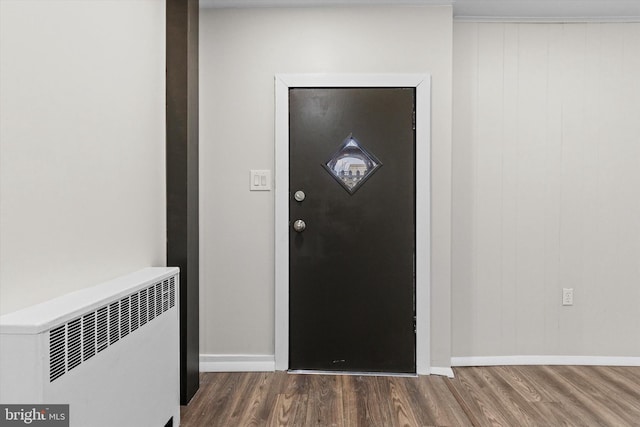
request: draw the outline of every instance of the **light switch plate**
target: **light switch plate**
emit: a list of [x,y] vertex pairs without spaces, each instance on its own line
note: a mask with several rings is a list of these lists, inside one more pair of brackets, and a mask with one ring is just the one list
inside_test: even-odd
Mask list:
[[271,191],[271,170],[250,170],[250,191]]

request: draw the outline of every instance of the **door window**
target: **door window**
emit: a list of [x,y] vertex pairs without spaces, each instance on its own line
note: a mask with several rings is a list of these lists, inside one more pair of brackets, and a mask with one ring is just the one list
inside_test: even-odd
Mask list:
[[382,164],[373,154],[369,152],[350,134],[342,143],[338,149],[323,166],[349,193],[353,194]]

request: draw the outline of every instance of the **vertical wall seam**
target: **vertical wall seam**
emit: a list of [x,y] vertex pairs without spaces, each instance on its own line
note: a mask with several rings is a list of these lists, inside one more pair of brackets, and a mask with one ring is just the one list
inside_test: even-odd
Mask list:
[[[473,183],[472,192],[473,196],[472,213],[473,217],[472,228],[472,274],[474,302],[479,301],[479,289],[477,264],[478,236],[478,220],[477,216],[478,208],[478,193],[477,189],[478,175],[478,162],[477,157],[479,141],[479,117],[480,79],[479,72],[480,68],[479,64],[480,60],[480,25],[475,22],[475,56],[476,54],[474,71],[475,77],[474,82],[475,86],[473,116],[473,128],[472,139],[470,142],[472,153],[472,161],[473,169],[472,173],[473,179]],[[473,315],[473,325],[476,325],[473,329],[479,324],[479,311],[472,303]],[[475,329],[471,335],[472,341],[475,337]]]
[[[505,221],[504,202],[504,181],[505,169],[504,165],[505,139],[505,116],[504,118],[506,90],[505,84],[506,40],[505,36],[506,30],[506,26],[502,24],[502,79],[501,77],[502,85],[501,114],[502,125],[501,130],[500,177],[500,242],[499,246],[500,250],[500,285],[501,307],[505,307],[504,295],[505,291],[504,274],[504,225]],[[501,329],[501,343],[502,351],[505,351],[505,344],[506,340],[504,334],[504,329]],[[501,325],[505,325],[504,313],[504,309],[500,308],[500,319]]]

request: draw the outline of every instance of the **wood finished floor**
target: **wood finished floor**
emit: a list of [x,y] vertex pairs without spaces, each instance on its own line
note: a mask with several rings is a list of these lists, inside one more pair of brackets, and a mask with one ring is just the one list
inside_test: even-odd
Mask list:
[[287,374],[283,372],[267,373],[202,373],[200,389],[187,407],[182,407],[182,427],[220,426],[229,427],[262,426],[363,426],[380,427],[403,426],[545,426],[609,426],[613,427],[640,426],[640,367],[518,366],[482,367],[454,368],[456,379],[426,375],[418,378]]

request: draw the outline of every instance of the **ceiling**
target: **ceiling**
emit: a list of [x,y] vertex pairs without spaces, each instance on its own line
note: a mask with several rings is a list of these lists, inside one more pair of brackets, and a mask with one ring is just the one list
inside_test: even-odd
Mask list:
[[216,0],[215,0],[200,0],[200,7],[209,8],[244,8],[267,7],[311,7],[334,6],[391,5],[452,5],[455,20],[501,21],[505,20],[526,21],[594,21],[640,22],[640,0]]

